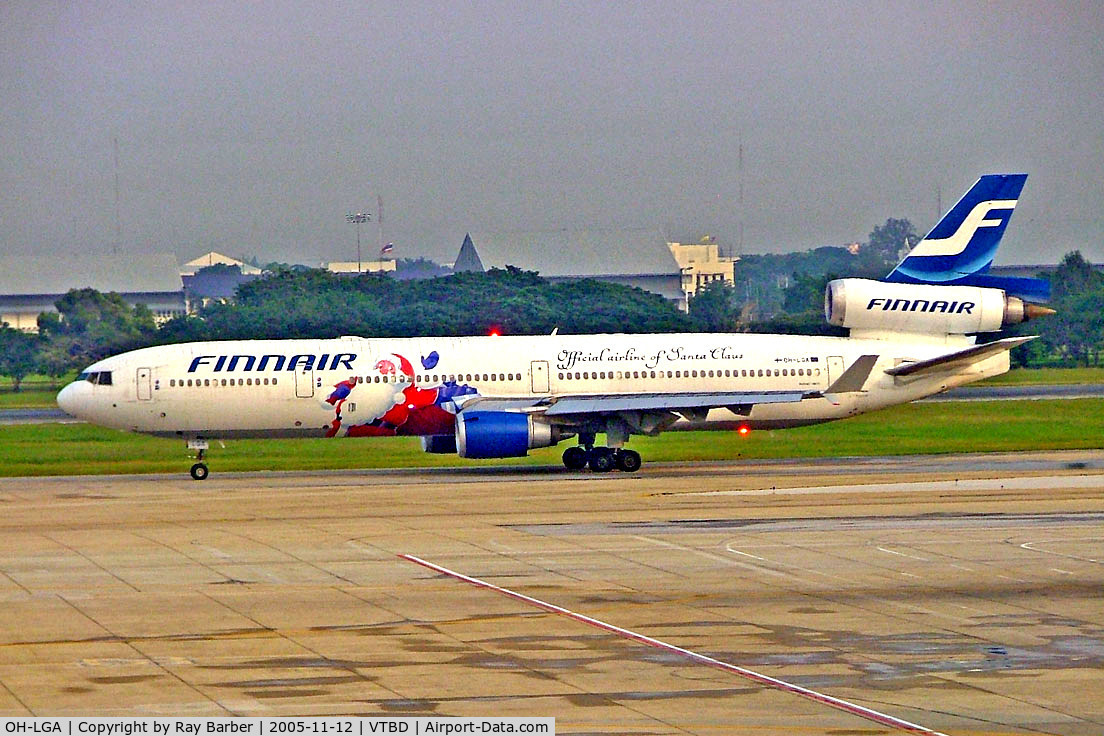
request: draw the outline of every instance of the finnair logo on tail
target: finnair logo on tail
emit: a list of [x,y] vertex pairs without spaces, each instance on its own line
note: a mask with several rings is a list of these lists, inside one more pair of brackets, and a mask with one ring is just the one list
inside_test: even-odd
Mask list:
[[910,252],[909,256],[952,256],[963,253],[979,228],[1000,226],[1005,220],[1007,215],[993,219],[987,218],[991,210],[1013,210],[1019,200],[989,200],[978,203],[962,221],[956,231],[947,238],[939,239],[925,238]]

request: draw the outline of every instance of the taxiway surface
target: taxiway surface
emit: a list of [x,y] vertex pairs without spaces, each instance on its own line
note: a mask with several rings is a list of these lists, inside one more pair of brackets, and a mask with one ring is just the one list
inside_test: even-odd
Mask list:
[[[181,476],[0,479],[0,715],[553,715],[558,733],[849,734],[894,732],[882,723],[643,642],[644,637],[944,733],[1100,734],[1104,725],[1104,452],[646,465],[640,474],[599,476],[548,468],[214,475],[202,484]],[[515,592],[605,623],[607,630],[498,592]],[[481,588],[398,557],[411,555],[494,586]]]

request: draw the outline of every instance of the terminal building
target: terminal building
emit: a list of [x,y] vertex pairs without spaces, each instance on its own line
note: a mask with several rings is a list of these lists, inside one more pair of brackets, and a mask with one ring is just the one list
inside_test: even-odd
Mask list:
[[735,263],[739,261],[739,257],[722,256],[716,238],[707,235],[697,243],[667,242],[668,247],[679,265],[681,273],[681,286],[686,303],[701,289],[711,283],[719,281],[734,284]]
[[55,302],[72,289],[92,288],[104,293],[116,292],[130,305],[144,304],[152,311],[156,320],[160,322],[185,313],[186,306],[181,275],[176,257],[169,253],[142,254],[117,257],[83,253],[64,258],[0,256],[0,321],[23,331],[38,332],[37,317],[41,312],[56,312]]
[[620,229],[610,230],[515,232],[497,233],[477,232],[466,235],[453,267],[456,272],[482,271],[509,266],[536,272],[550,281],[590,278],[635,287],[661,295],[685,311],[690,297],[706,284],[719,279],[733,281],[733,259],[720,257],[716,241],[687,244],[671,242],[657,229]]
[[215,251],[211,251],[180,265],[180,276],[193,276],[202,269],[215,265],[237,267],[243,275],[252,276],[261,276],[262,270],[242,260],[231,257]]

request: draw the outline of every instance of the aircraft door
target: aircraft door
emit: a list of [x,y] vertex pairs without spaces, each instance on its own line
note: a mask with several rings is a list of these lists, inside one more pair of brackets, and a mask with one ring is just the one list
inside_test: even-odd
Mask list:
[[310,398],[314,396],[314,371],[311,369],[300,369],[295,372],[295,394],[297,398]]
[[147,401],[152,399],[151,382],[151,368],[137,368],[136,374],[137,394],[138,400]]
[[532,389],[533,393],[544,394],[550,392],[549,383],[549,365],[547,361],[531,361],[531,375]]
[[827,378],[826,385],[831,386],[833,382],[837,380],[844,372],[844,360],[842,356],[829,356],[827,359]]

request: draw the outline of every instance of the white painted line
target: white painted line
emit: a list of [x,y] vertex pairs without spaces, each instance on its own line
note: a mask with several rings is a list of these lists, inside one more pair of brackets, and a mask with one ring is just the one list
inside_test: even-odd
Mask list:
[[733,673],[762,685],[794,694],[866,719],[879,724],[908,732],[936,736],[947,736],[940,732],[825,694],[787,682],[634,632],[567,609],[440,566],[412,555],[400,554],[400,558],[481,588],[491,590],[549,612],[575,620],[639,643],[681,655],[693,661]]
[[884,548],[880,546],[876,548],[880,551],[920,561],[928,562],[929,560],[926,558],[921,557],[907,554]]
[[[791,575],[757,565],[741,562],[708,552],[691,548],[657,539],[636,535],[635,539],[648,543],[693,554],[698,556],[727,565],[736,566],[759,573],[791,580]],[[746,555],[755,559],[767,561],[763,558],[759,558],[752,555]]]
[[[1034,545],[1044,544],[1056,541],[1060,542],[1071,541],[1059,539],[1057,540],[1043,540],[1021,544],[1020,547],[1024,549],[1036,552],[1048,554],[1096,564],[1101,564],[1101,560],[1063,553],[1037,547]],[[1079,542],[1098,541],[1102,538],[1096,537],[1073,540]]]
[[981,479],[951,479],[940,481],[899,482],[826,486],[818,486],[712,491],[703,492],[699,495],[734,495],[739,496],[788,494],[793,495],[871,492],[968,490],[973,491],[1100,488],[1104,488],[1104,474],[1088,475],[1061,475],[1016,477]]

